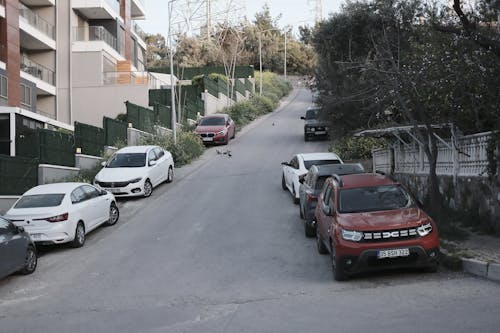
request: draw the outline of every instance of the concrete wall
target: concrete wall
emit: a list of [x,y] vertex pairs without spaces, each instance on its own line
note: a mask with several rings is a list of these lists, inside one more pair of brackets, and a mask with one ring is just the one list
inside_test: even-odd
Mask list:
[[6,211],[11,208],[11,207],[20,196],[0,196],[0,215],[6,214],[5,213]]
[[[457,177],[455,182],[452,176],[439,176],[439,187],[446,206],[455,210],[467,217],[469,221],[484,230],[489,230],[493,231],[500,236],[500,179],[490,179],[486,177]],[[428,185],[427,186],[428,177],[425,175],[401,174],[395,174],[395,177],[411,189],[411,191],[422,201],[427,193]]]
[[217,113],[218,98],[214,96],[207,92],[206,92],[202,94],[205,106],[205,116]]
[[39,184],[44,184],[57,182],[61,181],[65,181],[67,178],[75,176],[78,174],[79,170],[78,168],[53,165],[43,164],[39,164],[38,169],[38,180]]
[[82,154],[75,154],[75,167],[81,170],[90,170],[92,169],[101,163],[102,159],[102,158],[99,157]]

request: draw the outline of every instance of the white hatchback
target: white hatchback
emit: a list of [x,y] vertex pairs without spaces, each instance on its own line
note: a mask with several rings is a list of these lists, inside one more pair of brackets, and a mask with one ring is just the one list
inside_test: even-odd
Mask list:
[[157,146],[128,146],[117,151],[109,158],[107,162],[103,162],[104,168],[99,171],[94,180],[94,184],[99,187],[109,191],[116,196],[141,196],[148,197],[153,193],[153,188],[165,181],[172,182],[174,171],[174,162],[171,153]]
[[86,234],[103,224],[113,225],[119,220],[119,211],[114,196],[110,193],[85,183],[55,183],[36,186],[24,193],[6,213],[4,217],[12,221],[16,226],[23,227],[29,234],[32,240],[39,243],[52,244],[57,244],[71,242],[72,247],[80,247],[84,245]]
[[283,190],[289,190],[293,197],[294,203],[299,204],[299,185],[300,187],[299,177],[306,174],[312,165],[337,164],[344,163],[337,154],[329,152],[324,152],[322,153],[303,153],[294,155],[290,162],[282,162],[282,186]]

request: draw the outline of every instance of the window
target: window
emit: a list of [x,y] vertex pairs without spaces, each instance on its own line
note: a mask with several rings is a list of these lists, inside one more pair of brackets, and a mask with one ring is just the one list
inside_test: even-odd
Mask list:
[[339,211],[342,213],[352,213],[372,211],[394,210],[395,209],[408,208],[414,206],[413,201],[409,195],[401,186],[395,185],[389,185],[387,186],[380,186],[346,189],[340,190],[339,197]]
[[33,106],[32,105],[31,87],[24,84],[20,84],[20,101],[22,105],[29,107]]
[[83,190],[82,187],[77,187],[71,194],[71,200],[73,204],[82,202],[82,201],[86,200],[86,194]]
[[164,156],[164,151],[160,148],[154,148],[155,154],[156,152],[157,159],[159,159]]
[[316,181],[313,187],[318,190],[322,188],[325,182],[328,177],[329,176],[321,176],[317,177],[315,181]]
[[0,75],[0,97],[8,98],[8,80],[6,76]]
[[50,207],[55,207],[60,205],[65,195],[64,192],[60,194],[46,194],[32,195],[22,196],[20,200],[15,204],[15,208],[27,208]]
[[332,186],[329,185],[324,192],[324,193],[323,201],[326,206],[330,205],[329,204],[329,202],[332,190]]
[[108,162],[106,166],[107,168],[130,167],[145,167],[146,153],[121,153],[119,154],[114,154]]
[[86,195],[86,199],[90,199],[95,198],[99,196],[99,192],[94,187],[87,185],[85,185],[80,188],[82,188]]
[[152,161],[156,161],[157,159],[157,157],[154,150],[150,150],[148,154],[148,164]]
[[336,159],[332,160],[312,160],[304,161],[305,168],[308,169],[313,165],[317,165],[317,166],[321,165],[332,164],[340,164],[340,160]]
[[295,157],[291,160],[290,165],[291,167],[295,169],[299,169],[299,166],[298,159],[299,158]]
[[206,118],[202,118],[199,123],[200,126],[216,126],[225,125],[225,121],[224,117],[204,117]]

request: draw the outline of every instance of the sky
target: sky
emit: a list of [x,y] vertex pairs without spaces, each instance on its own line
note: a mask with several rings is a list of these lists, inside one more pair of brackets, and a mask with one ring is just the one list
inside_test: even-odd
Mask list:
[[[282,16],[278,23],[280,27],[291,25],[296,33],[298,25],[313,25],[315,16],[314,10],[316,1],[310,0],[236,0],[246,9],[244,13],[249,20],[253,20],[256,12],[260,12],[265,4],[267,3],[270,9],[272,17],[275,18],[281,14]],[[136,22],[147,33],[151,34],[158,33],[165,35],[168,29],[168,8],[168,0],[144,0],[146,11],[146,20]],[[322,6],[322,14],[323,18],[327,18],[330,13],[335,12],[340,8],[340,4],[344,3],[344,0],[321,0]],[[179,0],[182,2],[187,0]]]

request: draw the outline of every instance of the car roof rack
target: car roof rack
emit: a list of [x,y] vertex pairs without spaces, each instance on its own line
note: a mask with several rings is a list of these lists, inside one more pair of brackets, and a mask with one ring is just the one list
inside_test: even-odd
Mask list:
[[338,183],[339,187],[343,187],[343,182],[341,178],[338,174],[332,174],[332,178]]

